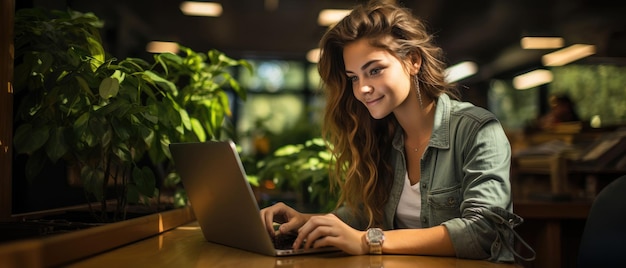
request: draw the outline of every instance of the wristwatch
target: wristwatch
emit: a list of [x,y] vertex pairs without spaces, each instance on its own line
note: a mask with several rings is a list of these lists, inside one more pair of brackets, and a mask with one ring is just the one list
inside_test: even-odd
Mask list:
[[382,254],[382,245],[384,241],[385,237],[384,236],[383,230],[379,228],[369,228],[366,233],[366,241],[369,246],[369,253],[372,254]]

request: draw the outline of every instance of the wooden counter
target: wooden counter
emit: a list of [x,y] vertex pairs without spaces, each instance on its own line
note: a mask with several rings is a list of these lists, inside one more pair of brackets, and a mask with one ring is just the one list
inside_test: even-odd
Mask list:
[[227,267],[253,267],[257,268],[270,267],[339,267],[343,268],[352,267],[457,267],[520,267],[513,264],[501,264],[484,261],[468,260],[453,258],[418,256],[392,255],[372,256],[368,255],[360,256],[350,256],[340,252],[283,257],[270,257],[208,242],[203,237],[197,222],[192,222],[156,236],[143,240],[63,266],[72,268],[89,267]]
[[104,252],[148,238],[152,238],[169,230],[195,221],[195,217],[192,212],[190,207],[183,207],[114,223],[45,237],[28,239],[0,244],[0,267],[4,268],[19,267],[55,267]]

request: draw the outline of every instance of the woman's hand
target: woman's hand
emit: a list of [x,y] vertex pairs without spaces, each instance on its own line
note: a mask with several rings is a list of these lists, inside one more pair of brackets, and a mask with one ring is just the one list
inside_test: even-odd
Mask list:
[[288,233],[292,232],[294,233],[312,216],[310,215],[301,213],[288,206],[281,202],[265,208],[260,211],[261,217],[267,231],[272,237],[276,235],[273,225],[274,222],[281,224],[279,228],[278,232],[283,233]]
[[369,247],[366,242],[364,236],[365,232],[354,229],[342,221],[335,214],[328,214],[320,216],[312,216],[298,231],[298,236],[294,244],[294,248],[298,248],[303,242],[306,249],[312,247],[316,248],[328,246],[334,246],[349,254],[356,255],[361,255],[369,253]]

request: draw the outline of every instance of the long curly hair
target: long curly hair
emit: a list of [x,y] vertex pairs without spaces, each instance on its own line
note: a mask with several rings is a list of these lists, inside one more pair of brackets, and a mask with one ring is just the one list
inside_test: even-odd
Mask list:
[[[384,215],[384,209],[393,181],[393,171],[390,161],[392,148],[391,144],[394,134],[399,126],[393,113],[381,119],[375,119],[371,117],[366,107],[355,98],[351,85],[347,79],[343,57],[343,49],[347,44],[363,38],[368,39],[371,45],[388,51],[404,64],[405,69],[416,60],[421,60],[421,67],[416,77],[422,94],[435,101],[442,92],[447,92],[454,98],[459,99],[452,91],[452,86],[443,79],[445,66],[442,50],[433,44],[432,36],[428,34],[425,24],[413,16],[410,10],[399,5],[376,1],[372,1],[355,7],[351,13],[326,32],[320,42],[321,51],[318,69],[326,94],[326,102],[322,134],[325,138],[335,160],[330,170],[331,190],[340,189],[338,206],[345,205],[352,209],[354,216],[367,220],[370,226],[381,226]],[[360,214],[356,211],[366,212]]]

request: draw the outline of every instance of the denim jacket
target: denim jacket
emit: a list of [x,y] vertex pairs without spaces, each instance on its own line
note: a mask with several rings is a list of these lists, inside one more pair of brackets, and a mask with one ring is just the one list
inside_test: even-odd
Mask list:
[[[453,100],[443,93],[437,101],[432,135],[428,146],[421,160],[421,224],[425,228],[444,224],[448,231],[458,258],[481,259],[502,262],[514,262],[513,240],[514,234],[513,227],[521,223],[522,219],[514,214],[511,198],[511,187],[509,182],[511,150],[509,142],[500,124],[492,113],[470,103]],[[403,133],[401,129],[395,136],[393,142],[392,162],[394,169],[394,181],[385,210],[384,229],[395,229],[394,219],[404,182],[404,177],[407,171],[405,158]],[[354,228],[364,230],[368,223],[353,217],[344,206],[334,213]]]

